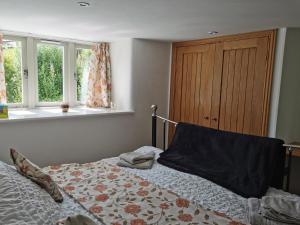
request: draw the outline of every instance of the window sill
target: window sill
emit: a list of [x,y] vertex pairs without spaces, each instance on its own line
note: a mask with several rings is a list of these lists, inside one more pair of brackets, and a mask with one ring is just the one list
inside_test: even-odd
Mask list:
[[132,114],[135,112],[131,110],[106,109],[105,108],[93,109],[95,108],[80,107],[73,107],[69,109],[69,112],[63,113],[60,107],[41,107],[39,108],[29,109],[23,108],[19,108],[9,109],[9,118],[5,119],[0,119],[0,123],[14,122],[21,121],[40,120],[44,120],[62,118],[86,117],[104,116],[111,115],[128,114]]

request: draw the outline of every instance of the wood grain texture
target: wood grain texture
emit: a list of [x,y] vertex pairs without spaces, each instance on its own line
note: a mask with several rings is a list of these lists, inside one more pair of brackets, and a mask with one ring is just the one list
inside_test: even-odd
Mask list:
[[[176,81],[176,77],[177,55],[177,49],[173,44],[172,47],[172,54],[171,71],[170,88],[170,92],[169,111],[169,118],[174,118],[174,112],[175,108],[174,103],[175,93]],[[168,139],[170,142],[170,134],[173,134],[175,130],[175,128],[173,125],[169,124],[168,125]]]
[[253,96],[252,96],[254,85],[254,80],[253,80],[255,73],[255,65],[256,49],[254,48],[250,49],[249,50],[249,55],[248,70],[248,74],[246,83],[245,96],[246,99],[245,104],[245,112],[243,121],[244,125],[243,126],[242,133],[251,134],[251,126],[252,108],[252,104]]
[[196,78],[195,91],[195,95],[194,99],[195,103],[193,119],[192,123],[198,124],[199,122],[199,116],[200,110],[199,112],[200,101],[200,97],[199,92],[200,94],[201,80],[201,75],[202,69],[203,55],[198,53],[196,63],[197,61],[196,68],[197,66],[196,73]]
[[222,67],[223,59],[223,53],[222,49],[224,44],[222,43],[217,43],[216,46],[215,61],[214,59],[213,83],[211,101],[211,114],[210,127],[217,129],[219,128],[219,122],[220,116],[219,118],[220,105],[221,89],[222,75],[223,65]]
[[238,104],[242,107],[238,107],[237,112],[237,126],[236,131],[239,133],[243,133],[244,122],[245,110],[246,93],[245,92],[247,85],[248,72],[249,54],[249,49],[246,49],[246,50],[242,52],[241,65],[241,70],[239,88],[240,90],[238,96]]
[[252,32],[239,34],[229,35],[211,38],[196,40],[189,41],[175,42],[173,44],[174,47],[183,47],[190,46],[188,47],[195,46],[204,45],[214,43],[223,43],[226,41],[231,41],[249,39],[254,38],[265,37],[274,38],[276,34],[276,30],[266,30],[264,31]]
[[224,54],[223,71],[222,80],[224,81],[221,88],[223,92],[222,91],[220,110],[220,117],[222,117],[222,123],[219,124],[219,129],[236,132],[258,135],[264,135],[264,130],[262,126],[263,122],[264,108],[264,98],[267,67],[267,61],[268,37],[260,38],[249,39],[240,41],[230,41],[230,45],[226,44],[223,45],[227,47],[222,50],[229,53]]
[[[177,61],[173,65],[174,70],[172,73],[171,81],[173,85],[171,88],[171,92],[170,113],[170,119],[177,121],[193,123],[206,126],[210,126],[210,118],[213,87],[213,81],[214,73],[213,66],[215,59],[215,44],[210,45],[191,47],[182,47],[176,49],[176,56],[172,59]],[[169,140],[173,135],[174,129],[170,127],[169,134]]]
[[[274,60],[275,38],[276,30],[265,31],[234,35],[194,41],[181,42],[173,43],[173,48],[170,99],[170,119],[174,120],[178,122],[183,121],[223,130],[264,136],[267,135],[269,104],[271,89],[273,64]],[[169,140],[171,139],[175,129],[169,129]]]

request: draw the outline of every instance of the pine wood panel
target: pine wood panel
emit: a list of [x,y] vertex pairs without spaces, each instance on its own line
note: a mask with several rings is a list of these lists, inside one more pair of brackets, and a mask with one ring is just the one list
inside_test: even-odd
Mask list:
[[200,99],[199,92],[200,94],[201,77],[202,65],[202,61],[203,57],[202,54],[198,54],[200,55],[197,55],[196,64],[196,76],[195,91],[195,95],[194,99],[195,105],[194,103],[193,118],[192,123],[198,124],[199,122],[199,111]]
[[215,58],[214,65],[213,85],[212,90],[213,90],[211,100],[211,114],[210,127],[217,129],[219,128],[219,119],[220,101],[221,89],[222,73],[223,53],[222,48],[223,50],[223,43],[217,43],[216,46]]
[[247,84],[248,73],[249,55],[249,49],[245,49],[247,50],[242,51],[241,62],[241,71],[239,89],[241,90],[238,94],[238,104],[243,105],[244,105],[244,107],[238,107],[237,112],[237,124],[236,131],[239,133],[243,133],[244,123],[245,107],[246,96],[246,92],[242,90],[246,90]]
[[[170,117],[172,120],[197,124],[205,126],[210,126],[211,117],[213,89],[214,83],[213,84],[214,71],[213,66],[215,59],[215,55],[216,45],[214,44],[194,47],[182,47],[176,49],[176,62],[174,66],[176,70],[171,81],[175,84],[171,89],[171,104]],[[169,132],[169,137],[173,136],[174,129],[170,127]]]
[[227,41],[243,40],[255,38],[265,37],[269,37],[270,39],[270,46],[271,46],[275,43],[272,43],[276,34],[276,30],[265,30],[267,31],[262,31],[245,33],[230,35],[223,36],[211,38],[202,39],[198,40],[187,41],[177,42],[173,43],[173,47],[187,47],[203,45],[215,43],[223,43]]
[[248,72],[246,84],[245,94],[246,98],[245,104],[245,112],[243,121],[239,122],[241,123],[243,133],[251,133],[251,119],[248,119],[252,117],[251,116],[252,110],[251,112],[252,106],[252,94],[254,82],[253,77],[254,77],[255,65],[255,61],[256,49],[252,48],[254,49],[249,49],[249,53]]
[[198,124],[201,125],[205,126],[210,127],[211,119],[212,102],[213,88],[214,72],[215,50],[215,44],[213,44],[209,46],[209,51],[208,51],[206,56],[203,58],[202,63],[202,67],[203,69],[200,76],[201,77],[200,94],[199,92],[200,99],[199,112],[200,110]]
[[[248,33],[193,41],[173,43],[172,70],[170,100],[170,109],[169,118],[176,121],[188,122],[214,128],[236,132],[267,136],[269,104],[273,63],[273,58],[275,46],[275,30],[267,31]],[[169,128],[169,142],[174,132],[173,126]]]
[[265,135],[263,124],[264,111],[265,86],[267,79],[267,66],[268,44],[268,38],[266,37],[260,38],[250,39],[248,44],[247,40],[230,42],[230,44],[224,44],[224,56],[222,82],[222,93],[221,100],[220,115],[225,122],[219,123],[219,129],[230,131],[256,135]]

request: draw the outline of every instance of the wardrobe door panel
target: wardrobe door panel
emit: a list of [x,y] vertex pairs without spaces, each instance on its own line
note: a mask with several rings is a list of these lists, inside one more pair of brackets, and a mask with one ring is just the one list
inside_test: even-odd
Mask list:
[[248,70],[246,87],[245,92],[245,97],[246,99],[244,109],[245,107],[245,113],[243,116],[243,120],[238,122],[242,123],[241,124],[243,134],[244,133],[252,134],[251,133],[251,123],[252,105],[253,95],[252,95],[254,87],[254,81],[255,67],[255,63],[256,49],[252,48],[253,49],[249,49],[249,55]]
[[262,126],[265,124],[264,117],[264,111],[265,113],[267,108],[266,104],[267,100],[266,99],[268,95],[268,91],[266,91],[266,83],[269,81],[267,75],[267,65],[268,43],[268,38],[259,38],[257,45],[257,52],[256,56],[254,82],[253,95],[252,108],[251,129],[250,133],[261,135],[268,135],[264,131]]
[[[170,101],[170,109],[169,118],[177,122],[187,122],[217,129],[248,134],[267,136],[269,101],[272,77],[273,60],[275,45],[275,30],[257,32],[205,39],[196,41],[178,42],[173,45],[172,67]],[[175,128],[169,125],[169,141],[171,141]]]
[[202,60],[202,68],[200,76],[200,90],[199,95],[200,101],[199,105],[198,124],[203,126],[210,127],[211,121],[211,114],[212,100],[213,88],[214,72],[215,50],[215,44],[209,46],[209,50]]
[[[197,124],[205,126],[210,126],[211,120],[211,116],[213,89],[215,84],[213,83],[215,54],[216,44],[208,44],[210,45],[183,47],[176,48],[176,61],[173,66],[174,66],[175,70],[172,75],[173,84],[171,88],[170,117],[172,120]],[[170,128],[170,138],[175,130]]]
[[235,132],[257,135],[265,135],[266,132],[263,125],[263,122],[265,114],[266,83],[268,82],[267,75],[267,71],[268,41],[268,37],[263,37],[239,41],[232,41],[228,43],[224,42],[223,57],[223,65],[221,93],[220,118],[219,129]]
[[[242,91],[242,90],[246,90],[247,86],[248,69],[249,59],[249,49],[244,49],[246,50],[242,51],[241,62],[241,71],[240,76],[239,89],[241,90],[238,94],[238,104],[247,106],[246,105],[246,91]],[[237,118],[236,131],[240,133],[243,133],[243,130],[245,126],[244,122],[245,108],[247,107],[237,107]]]
[[222,76],[223,50],[223,43],[217,43],[216,46],[215,56],[214,65],[214,70],[212,87],[211,106],[211,113],[210,111],[211,116],[210,123],[210,127],[213,128],[218,129],[219,127],[220,115],[219,117],[220,108],[220,104],[221,86]]

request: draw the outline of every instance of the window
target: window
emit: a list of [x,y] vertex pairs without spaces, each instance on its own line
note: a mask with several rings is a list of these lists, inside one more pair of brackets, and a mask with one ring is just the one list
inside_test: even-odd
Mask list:
[[87,82],[88,78],[89,66],[90,59],[92,52],[90,48],[77,48],[76,51],[76,69],[75,74],[76,74],[75,78],[76,80],[76,91],[77,101],[82,103],[85,102],[85,98],[87,91]]
[[79,105],[85,101],[85,97],[87,90],[87,84],[90,58],[92,53],[90,45],[85,45],[66,42],[62,42],[46,40],[30,37],[24,37],[4,35],[3,42],[4,62],[8,107],[27,107],[32,108],[38,106],[59,106],[63,102],[69,103],[72,106]]
[[22,105],[24,102],[24,98],[23,87],[25,83],[23,79],[23,41],[19,40],[9,37],[3,39],[3,44],[4,64],[5,78],[6,82],[7,100],[8,105]]
[[37,59],[38,81],[38,102],[63,102],[63,78],[64,70],[63,72],[64,66],[64,47],[60,45],[44,43],[37,43]]

